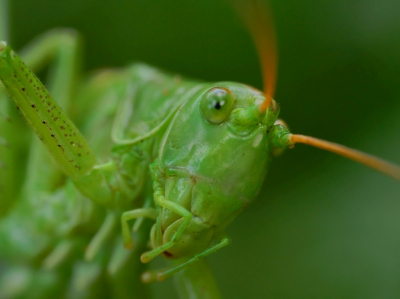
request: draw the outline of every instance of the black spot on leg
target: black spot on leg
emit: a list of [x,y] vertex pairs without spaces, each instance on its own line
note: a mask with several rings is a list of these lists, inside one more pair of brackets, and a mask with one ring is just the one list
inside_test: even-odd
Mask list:
[[35,108],[35,104],[32,104],[31,107],[34,108]]
[[25,87],[24,88],[23,86],[22,91],[25,91]]
[[44,124],[46,124],[46,121],[41,122]]

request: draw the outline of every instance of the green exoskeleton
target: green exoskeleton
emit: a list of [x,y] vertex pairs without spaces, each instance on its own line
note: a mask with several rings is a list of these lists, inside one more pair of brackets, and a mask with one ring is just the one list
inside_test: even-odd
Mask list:
[[[203,112],[215,121],[224,121],[237,103],[232,93],[223,88],[212,89],[210,84],[199,84],[168,75],[148,66],[137,64],[123,70],[102,74],[92,80],[83,91],[81,101],[86,100],[89,106],[85,116],[90,116],[92,107],[97,107],[92,121],[82,126],[97,136],[92,142],[93,151],[75,126],[32,73],[6,43],[2,42],[0,49],[0,77],[10,96],[18,102],[17,107],[45,145],[58,165],[70,178],[66,180],[62,173],[48,161],[49,157],[40,144],[36,152],[30,156],[29,167],[31,178],[23,187],[22,199],[2,221],[0,228],[1,257],[11,262],[14,258],[32,265],[39,263],[39,270],[19,269],[7,272],[2,285],[3,296],[27,294],[33,285],[41,284],[42,295],[55,289],[67,289],[68,296],[86,296],[94,292],[104,270],[119,283],[113,282],[113,289],[122,288],[127,294],[137,292],[133,287],[121,287],[120,273],[131,264],[125,271],[140,274],[143,268],[136,265],[139,260],[138,254],[144,251],[149,232],[149,223],[138,221],[134,255],[122,246],[131,247],[131,229],[127,227],[130,219],[140,217],[158,219],[152,231],[153,250],[148,251],[142,258],[149,260],[162,253],[186,259],[170,269],[172,273],[181,269],[184,262],[190,263],[228,243],[221,233],[199,216],[210,217],[199,207],[195,218],[189,208],[196,179],[200,188],[214,180],[205,173],[183,167],[184,160],[173,162],[176,158],[175,149],[194,132],[170,128],[180,120],[190,118],[191,104],[199,105],[199,99],[203,99]],[[74,33],[69,31],[56,31],[44,36],[27,52],[26,59],[34,67],[46,58],[46,51],[65,50],[59,58],[72,66],[77,44]],[[22,273],[25,279],[15,290],[7,286],[9,281]],[[229,101],[215,114],[209,105],[214,100]],[[59,73],[63,82],[72,82],[72,71]],[[195,235],[202,247],[196,245],[196,238],[189,241],[187,246],[182,246],[182,240]],[[207,284],[213,297],[218,296],[211,279]],[[126,274],[125,284],[138,277]],[[204,118],[197,107],[198,117],[195,123]],[[109,150],[114,141],[110,159],[103,158],[104,153],[110,158]],[[195,157],[200,161],[208,154],[204,153]],[[54,87],[65,99],[69,96]],[[70,279],[63,281],[62,275],[71,275]],[[121,223],[123,241],[119,238]],[[1,198],[9,203],[14,198]],[[227,216],[215,215],[218,220]],[[189,111],[183,113],[184,107],[189,107]],[[144,294],[138,293],[138,298],[144,298]],[[74,267],[67,265],[72,259]],[[200,269],[205,267],[201,264],[196,264]],[[109,211],[104,216],[104,207]],[[98,164],[100,159],[106,163]],[[23,233],[17,237],[20,229]],[[212,192],[213,187],[206,192]]]
[[[75,93],[79,42],[75,32],[62,30],[48,33],[22,52],[23,59],[32,70],[39,71],[53,58],[57,61],[49,87],[51,94],[6,42],[0,42],[0,79],[16,106],[42,142],[32,139],[28,161],[27,178],[19,192],[12,183],[4,185],[3,202],[18,201],[0,223],[0,258],[4,259],[9,270],[2,277],[0,295],[9,298],[41,298],[61,293],[67,298],[106,296],[146,298],[147,294],[139,285],[138,276],[145,282],[164,279],[174,274],[178,274],[178,285],[184,297],[218,298],[219,294],[205,265],[200,262],[202,258],[230,243],[224,230],[244,208],[254,200],[266,175],[271,158],[285,148],[299,142],[312,144],[350,157],[400,179],[399,168],[376,158],[330,143],[304,136],[291,134],[279,118],[279,106],[273,99],[273,84],[269,64],[262,63],[270,85],[266,94],[246,85],[232,82],[204,83],[181,78],[142,64],[135,64],[123,69],[106,71],[89,80]],[[175,262],[168,269],[147,271],[137,261],[146,263],[160,255]],[[10,136],[4,123],[4,139],[18,147],[18,136]],[[258,45],[260,52],[271,44],[260,38]],[[15,108],[4,103],[7,115],[15,112]],[[15,162],[19,157],[15,154],[9,158]],[[258,38],[260,33],[253,29],[253,34]]]

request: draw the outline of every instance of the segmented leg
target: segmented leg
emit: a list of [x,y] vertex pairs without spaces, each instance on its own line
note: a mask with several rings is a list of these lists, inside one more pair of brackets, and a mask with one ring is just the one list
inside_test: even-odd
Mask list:
[[224,237],[219,243],[207,249],[191,258],[185,262],[182,263],[177,266],[171,268],[166,270],[153,270],[144,272],[141,277],[143,282],[148,283],[155,281],[155,280],[162,281],[168,278],[174,274],[180,271],[186,267],[194,263],[225,246],[229,245],[230,241],[228,237]]
[[[29,70],[18,56],[5,42],[0,42],[0,78],[8,92],[27,121],[32,127],[60,168],[73,179],[76,185],[81,192],[93,200],[105,204],[110,204],[112,201],[112,193],[105,179],[102,171],[94,169],[96,161],[96,157],[84,138],[72,122],[61,109],[34,74]],[[36,50],[48,46],[52,43],[48,39],[44,39],[40,45],[30,52],[35,61],[41,60],[33,55],[40,50]]]
[[[63,104],[57,104],[39,81],[25,66],[19,58],[4,42],[0,42],[0,78],[19,109],[39,137],[62,170],[71,177],[75,184],[82,193],[94,201],[108,206],[113,205],[113,193],[104,177],[115,179],[115,165],[108,163],[97,166],[95,156],[86,141],[60,107],[66,109],[70,101],[76,78],[77,69],[75,68],[77,51],[76,40],[67,34],[59,36],[53,32],[44,36],[24,53],[25,58],[28,64],[38,70],[52,59],[56,62],[54,68],[50,69],[53,79],[48,85],[53,93]],[[30,195],[36,195],[40,192],[53,194],[55,188],[61,187],[56,183],[49,183],[54,177],[50,171],[44,174],[38,174],[38,170],[42,170],[51,160],[47,152],[43,153],[41,149],[42,145],[37,145],[39,155],[32,150],[30,156],[29,166],[32,176],[39,179],[28,181],[25,188]],[[83,263],[74,272],[74,279],[71,285],[71,289],[77,291],[90,288],[97,279],[97,270],[93,268],[87,263]],[[114,221],[107,218],[101,229],[88,246],[87,257],[93,258],[112,230]],[[48,268],[54,268],[62,262],[71,250],[70,245],[60,243],[47,257],[43,265],[45,269],[39,269],[46,272]],[[109,266],[114,274],[122,267],[120,262],[126,258],[117,252]],[[94,112],[106,112],[98,118],[102,118],[106,114],[109,118],[110,110],[110,105],[105,108],[97,107],[91,103]],[[118,81],[118,88],[123,87],[126,82],[118,79],[122,76],[111,76],[113,82]],[[148,237],[148,228],[145,235],[139,240],[143,245]],[[128,273],[136,272],[138,276],[140,271],[129,269]],[[143,253],[143,246],[139,247]],[[136,253],[135,260],[139,260]]]
[[182,234],[192,219],[194,215],[189,211],[183,207],[173,202],[169,201],[165,199],[165,192],[164,187],[161,181],[163,179],[162,175],[158,169],[158,163],[156,162],[150,165],[150,170],[153,181],[154,196],[154,200],[157,205],[161,207],[166,208],[176,213],[181,216],[184,220],[177,230],[173,236],[170,241],[150,251],[144,253],[141,257],[142,262],[146,263],[150,261],[155,257],[175,245],[177,240]]
[[66,259],[73,249],[74,243],[72,240],[65,240],[67,241],[63,241],[56,246],[50,254],[46,257],[42,263],[42,267],[47,270],[50,270],[55,268],[62,262]]
[[132,229],[134,232],[138,232],[139,228],[142,224],[145,218],[151,219],[156,221],[159,214],[158,209],[153,208],[154,202],[152,194],[152,183],[150,179],[146,185],[146,197],[142,208],[129,211],[123,213],[121,217],[121,222],[123,242],[125,249],[132,249],[134,245],[131,233],[129,228],[128,221],[135,219],[137,219]]
[[130,231],[128,223],[128,221],[139,218],[149,218],[155,220],[156,220],[158,216],[158,212],[156,209],[152,208],[143,208],[141,209],[137,209],[125,212],[122,214],[121,219],[122,232],[124,247],[127,249],[132,249],[134,244],[133,245],[133,240]]
[[[68,111],[71,105],[71,100],[72,96],[75,92],[76,81],[79,74],[79,69],[78,65],[80,50],[80,45],[78,36],[73,30],[67,29],[57,30],[53,30],[40,36],[24,48],[21,52],[21,56],[29,68],[34,72],[41,71],[46,65],[50,65],[49,75],[49,79],[46,85],[51,94],[57,99],[57,102],[64,111]],[[25,196],[28,196],[35,192],[45,191],[52,191],[59,186],[62,179],[63,174],[58,167],[51,162],[49,163],[48,153],[37,138],[33,138],[31,142],[27,173],[28,179],[25,184]],[[52,126],[49,124],[41,124],[47,126]]]
[[[5,212],[7,207],[17,196],[23,176],[21,169],[25,169],[26,159],[29,151],[28,179],[23,190],[28,194],[35,190],[52,190],[59,181],[61,173],[52,163],[48,163],[48,155],[36,139],[32,140],[30,145],[25,123],[21,121],[14,106],[11,106],[5,95],[5,91],[1,85],[0,96],[1,101],[0,114],[0,140],[5,141],[0,143],[0,180],[1,184],[0,189],[2,199],[0,212]],[[68,107],[78,72],[78,59],[79,45],[76,33],[71,30],[54,30],[41,36],[21,51],[22,57],[33,71],[39,71],[49,63],[53,62],[50,72],[51,78],[47,85],[50,90],[64,109]]]
[[183,263],[177,266],[172,268],[165,271],[159,272],[157,275],[157,280],[161,281],[166,279],[174,274],[179,271],[193,263],[218,250],[223,247],[227,246],[230,242],[229,238],[225,237],[219,243],[207,249],[200,253],[195,255],[194,257]]

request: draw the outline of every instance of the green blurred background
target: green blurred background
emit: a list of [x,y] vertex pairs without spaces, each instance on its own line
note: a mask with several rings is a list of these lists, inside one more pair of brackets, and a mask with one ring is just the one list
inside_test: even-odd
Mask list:
[[[363,166],[319,150],[299,145],[274,161],[258,200],[232,224],[228,231],[232,239],[232,245],[217,252],[209,259],[224,298],[400,298],[400,184]],[[271,2],[277,30],[279,53],[278,85],[275,98],[281,104],[282,116],[288,123],[292,131],[326,139],[351,146],[400,164],[400,0],[346,0],[324,1],[302,0],[275,1]],[[84,68],[90,70],[107,67],[119,67],[135,61],[141,61],[189,76],[206,80],[229,80],[240,81],[261,88],[261,77],[257,55],[248,33],[225,0],[68,0],[11,0],[9,13],[11,45],[18,50],[36,35],[55,27],[71,27],[80,31],[85,41]],[[152,285],[156,298],[176,298],[171,281]]]

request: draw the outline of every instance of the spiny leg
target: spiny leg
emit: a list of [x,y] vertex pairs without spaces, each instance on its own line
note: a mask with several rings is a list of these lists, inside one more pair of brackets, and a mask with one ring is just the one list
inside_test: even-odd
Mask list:
[[44,144],[48,151],[63,171],[72,178],[79,190],[85,195],[97,202],[104,204],[110,204],[112,201],[112,193],[105,179],[101,170],[92,170],[96,162],[96,157],[84,138],[72,122],[53,99],[41,83],[32,72],[27,69],[25,65],[15,52],[4,42],[0,42],[0,78],[8,92],[27,121]]
[[229,245],[230,241],[228,237],[224,237],[219,243],[209,248],[198,254],[186,261],[175,267],[173,267],[167,270],[149,271],[143,273],[142,277],[142,281],[146,283],[152,282],[155,278],[159,281],[163,281],[179,271],[195,262],[216,251],[225,246]]
[[40,71],[48,65],[50,65],[50,68],[46,85],[52,95],[63,110],[68,110],[68,107],[71,103],[71,99],[75,92],[75,86],[80,76],[81,68],[80,64],[81,58],[81,44],[79,34],[72,29],[54,29],[39,36],[21,50],[19,54],[21,58],[30,70],[34,72]]
[[[64,106],[68,106],[73,92],[77,73],[77,65],[79,49],[77,38],[75,34],[69,30],[64,30],[60,31],[53,31],[41,37],[24,51],[26,60],[36,69],[40,69],[53,57],[56,61],[56,65],[53,69],[53,79],[50,85],[55,94],[62,99]],[[53,167],[48,162],[48,155],[36,138],[34,142],[29,165],[29,177],[36,178],[28,180],[26,184],[26,190],[27,196],[35,194],[44,191],[52,191],[56,183],[51,184],[51,180],[61,171]],[[81,191],[86,191],[90,189],[91,193],[85,192],[81,192],[96,201],[107,204],[107,200],[110,201],[110,192],[109,187],[104,179],[104,175],[112,176],[116,170],[111,163],[93,166],[92,170],[89,175],[78,175],[75,179],[75,183]],[[86,260],[92,260],[102,245],[107,239],[111,233],[116,222],[114,217],[111,212],[106,218],[101,228],[91,241],[85,254]],[[80,132],[72,133],[67,131],[73,126],[72,122],[66,122],[66,116],[64,115],[63,125],[59,128],[64,131],[59,138],[64,139],[73,138]],[[49,106],[47,112],[50,113],[57,108],[57,104],[53,103],[49,95],[49,100],[42,101],[44,95],[35,93],[41,99],[44,106]],[[124,82],[120,75],[112,73],[108,76],[113,84]],[[95,79],[87,89],[92,92],[97,89],[104,89],[102,85],[98,85]],[[83,139],[80,143],[71,141],[65,146],[83,148],[83,144],[87,142]],[[45,125],[51,130],[55,129],[45,119],[38,127]],[[40,115],[40,103],[31,105]],[[88,154],[93,158],[94,155],[89,148],[85,154],[82,150],[82,156]],[[26,77],[31,84],[34,80],[28,77],[32,74],[27,73]],[[34,95],[28,94],[29,99],[34,99]],[[23,92],[28,91],[26,87],[21,87]],[[57,138],[58,134],[51,134],[51,137]],[[64,152],[64,146],[60,144],[58,145]],[[79,151],[76,158],[82,157]],[[11,56],[17,56],[12,51]],[[61,118],[59,113],[55,118]],[[21,63],[21,70],[25,67]],[[110,90],[113,86],[107,85]],[[12,61],[8,62],[12,67]],[[109,191],[104,193],[104,190]]]
[[[77,79],[79,75],[80,48],[81,48],[77,33],[70,29],[56,29],[48,32],[40,36],[21,50],[21,57],[32,71],[36,72],[42,70],[46,65],[50,65],[47,87],[58,103],[64,111],[68,111],[72,101],[72,96],[75,92],[75,87]],[[28,179],[25,184],[25,191],[27,196],[39,191],[52,191],[59,185],[63,175],[59,168],[48,161],[48,153],[43,147],[38,139],[34,138],[31,142],[27,174]]]
[[[60,168],[64,170],[67,174],[74,175],[82,171],[82,166],[85,166],[84,171],[94,164],[95,158],[91,156],[90,161],[76,158],[78,151],[73,149],[68,149],[65,144],[68,144],[69,138],[77,144],[84,138],[78,135],[79,133],[72,123],[62,111],[60,107],[52,98],[43,85],[37,78],[25,65],[15,52],[4,42],[0,42],[0,79],[18,108],[36,133],[59,163]],[[46,38],[43,42],[32,50],[35,52],[50,43]],[[77,163],[70,163],[71,158],[75,158]],[[67,149],[67,153],[64,153],[66,149],[62,150],[64,145]],[[74,138],[68,134],[76,134]],[[35,57],[37,61],[41,57]],[[30,63],[35,64],[36,60]],[[68,136],[64,136],[66,132]]]
[[[10,105],[10,101],[4,95],[5,90],[1,87],[0,94],[1,104],[0,136],[7,140],[7,147],[0,146],[0,160],[7,161],[0,171],[0,176],[2,184],[0,192],[3,199],[2,204],[2,211],[6,210],[6,206],[11,205],[17,194],[25,167],[21,161],[25,161],[29,149],[27,177],[23,190],[28,196],[41,191],[51,191],[59,184],[62,174],[52,162],[48,163],[48,154],[38,140],[35,138],[28,144],[29,139],[25,125],[17,115],[15,107]],[[50,81],[47,85],[50,90],[56,97],[63,108],[67,108],[69,103],[78,71],[77,72],[79,46],[77,34],[71,30],[54,30],[41,36],[24,48],[21,52],[22,57],[33,71],[39,71],[52,61]]]

